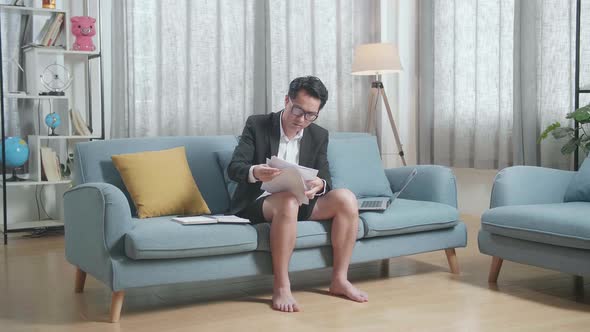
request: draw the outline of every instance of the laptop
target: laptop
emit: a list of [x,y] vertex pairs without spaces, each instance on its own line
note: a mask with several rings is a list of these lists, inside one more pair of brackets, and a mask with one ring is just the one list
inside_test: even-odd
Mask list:
[[405,180],[400,190],[394,193],[393,197],[370,197],[358,199],[359,211],[380,211],[384,210],[405,190],[408,185],[415,177],[417,173],[417,169],[413,169],[409,176]]

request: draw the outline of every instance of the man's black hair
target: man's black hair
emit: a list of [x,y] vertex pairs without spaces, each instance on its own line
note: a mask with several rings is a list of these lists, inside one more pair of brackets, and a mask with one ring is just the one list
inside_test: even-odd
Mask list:
[[291,99],[295,99],[299,91],[304,90],[311,96],[320,99],[321,103],[318,111],[321,110],[326,103],[328,99],[328,91],[327,89],[320,79],[314,76],[305,76],[296,78],[291,82],[289,86],[289,90],[288,94]]

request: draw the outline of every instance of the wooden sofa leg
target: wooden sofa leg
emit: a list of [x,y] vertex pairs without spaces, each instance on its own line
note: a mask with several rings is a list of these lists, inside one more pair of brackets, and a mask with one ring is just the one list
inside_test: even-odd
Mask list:
[[387,278],[390,274],[390,259],[385,259],[381,260],[381,272],[382,276],[387,276]]
[[118,322],[120,320],[120,316],[125,294],[124,291],[116,291],[112,293],[111,314],[111,322],[114,323]]
[[78,267],[76,267],[75,286],[75,292],[78,293],[82,293],[84,289],[86,278],[86,272],[85,272]]
[[445,251],[449,266],[452,274],[460,274],[460,271],[458,262],[455,250],[454,248],[449,248],[451,249],[445,249]]
[[492,283],[496,283],[498,278],[499,273],[503,262],[502,258],[497,257],[493,256],[489,274],[488,282]]
[[584,289],[584,277],[582,276],[574,276],[574,284],[577,289]]

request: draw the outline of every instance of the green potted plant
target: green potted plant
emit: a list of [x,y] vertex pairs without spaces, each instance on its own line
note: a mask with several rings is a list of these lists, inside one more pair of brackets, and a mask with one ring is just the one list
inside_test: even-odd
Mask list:
[[[568,138],[567,142],[562,146],[561,151],[564,155],[570,154],[575,151],[578,147],[582,149],[587,156],[590,151],[590,130],[586,131],[585,125],[590,123],[590,104],[576,110],[576,111],[567,114],[566,119],[571,119],[576,120],[580,124],[578,128],[574,128],[567,126],[562,126],[559,121],[548,126],[539,137],[538,141],[539,143],[548,136],[550,132],[555,139],[561,139]],[[576,133],[578,133],[578,138],[576,138]]]

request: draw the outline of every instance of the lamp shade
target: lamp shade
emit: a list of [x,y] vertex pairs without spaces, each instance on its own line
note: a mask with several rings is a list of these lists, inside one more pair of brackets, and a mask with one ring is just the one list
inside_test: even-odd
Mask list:
[[389,73],[395,73],[402,70],[398,51],[397,47],[392,44],[386,43],[374,43],[370,44],[363,44],[356,47],[355,51],[354,60],[352,66],[352,75],[377,75]]

